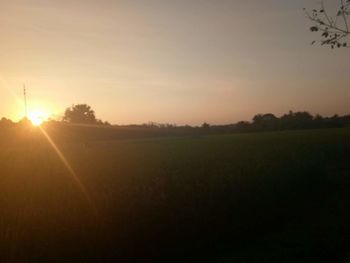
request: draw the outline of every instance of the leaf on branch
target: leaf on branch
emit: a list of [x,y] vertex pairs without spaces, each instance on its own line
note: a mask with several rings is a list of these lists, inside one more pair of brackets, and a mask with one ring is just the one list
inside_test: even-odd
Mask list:
[[[335,48],[350,47],[350,43],[349,45],[345,42],[347,37],[350,37],[350,30],[349,32],[350,24],[349,18],[350,14],[350,0],[342,0],[336,13],[333,17],[328,16],[327,12],[323,5],[318,9],[314,9],[310,12],[304,10],[308,18],[313,22],[313,26],[309,27],[310,32],[320,32],[320,39],[311,42],[311,45],[318,43],[321,45],[328,45],[333,49]],[[342,19],[338,19],[341,15]]]

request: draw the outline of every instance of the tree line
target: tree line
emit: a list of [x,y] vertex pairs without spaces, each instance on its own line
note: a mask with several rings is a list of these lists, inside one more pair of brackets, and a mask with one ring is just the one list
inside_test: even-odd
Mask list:
[[[66,109],[63,117],[59,120],[50,120],[45,123],[50,124],[50,123],[61,124],[71,124],[102,125],[112,127],[123,127],[149,129],[154,129],[166,131],[182,131],[187,134],[196,133],[216,133],[239,132],[249,132],[272,131],[287,130],[310,129],[331,128],[350,127],[350,115],[341,116],[335,115],[331,117],[324,117],[318,114],[314,116],[306,111],[301,111],[295,112],[291,111],[279,117],[271,113],[257,114],[253,117],[251,121],[240,121],[236,123],[223,125],[211,125],[208,123],[204,123],[199,126],[193,126],[187,125],[183,126],[179,126],[175,124],[150,122],[144,124],[134,125],[112,125],[106,121],[101,120],[96,118],[94,110],[87,104],[77,104]],[[23,124],[27,124],[29,121],[24,118],[20,121],[16,123],[6,118],[2,118],[0,121],[0,127],[12,127]]]
[[271,113],[257,114],[253,117],[251,121],[240,121],[236,123],[223,125],[212,125],[206,122],[199,126],[192,126],[188,125],[182,126],[177,126],[176,124],[166,123],[165,124],[161,123],[151,122],[139,125],[128,125],[128,127],[170,130],[194,130],[198,132],[207,133],[244,132],[276,131],[287,130],[314,129],[350,127],[350,115],[341,116],[335,115],[331,117],[324,117],[318,114],[314,116],[308,112],[304,111],[292,112],[294,111],[289,111],[289,112],[278,117]]
[[243,131],[267,131],[288,130],[307,129],[330,128],[338,128],[343,127],[350,126],[350,115],[342,116],[335,115],[331,117],[324,117],[318,114],[314,116],[308,112],[304,111],[298,112],[289,111],[289,113],[283,114],[280,118],[271,113],[263,114],[258,114],[254,116],[251,122],[246,122],[242,121],[235,124],[234,127],[236,130]]

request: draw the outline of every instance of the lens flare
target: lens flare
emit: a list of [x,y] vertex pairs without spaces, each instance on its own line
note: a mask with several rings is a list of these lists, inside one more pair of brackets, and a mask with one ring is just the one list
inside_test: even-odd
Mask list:
[[95,215],[96,217],[97,215],[97,209],[95,205],[92,201],[88,192],[86,188],[83,184],[74,170],[62,152],[43,127],[39,126],[38,126],[40,130],[60,159],[69,172],[76,184],[85,198],[88,202],[92,209]]

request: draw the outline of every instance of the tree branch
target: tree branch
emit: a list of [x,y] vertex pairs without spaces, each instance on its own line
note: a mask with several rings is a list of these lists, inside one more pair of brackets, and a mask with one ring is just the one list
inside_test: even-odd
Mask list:
[[[321,3],[321,9],[319,10],[313,9],[312,12],[309,12],[304,9],[306,15],[308,19],[314,23],[314,26],[310,27],[311,32],[322,32],[320,41],[321,45],[330,45],[332,48],[337,47],[348,47],[346,39],[350,34],[349,30],[348,17],[350,13],[348,9],[350,5],[350,0],[340,0],[340,6],[334,19],[329,14],[326,9],[323,0]],[[338,21],[338,17],[342,17],[344,24],[339,25]],[[311,42],[315,43],[316,41]]]

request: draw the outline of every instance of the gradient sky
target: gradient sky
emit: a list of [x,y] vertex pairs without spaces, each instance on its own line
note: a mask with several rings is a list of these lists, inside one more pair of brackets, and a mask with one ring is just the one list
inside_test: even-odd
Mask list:
[[97,117],[118,124],[141,123],[150,121],[182,124],[219,123],[231,123],[240,120],[250,120],[255,113],[271,112],[279,115],[290,110],[304,110],[325,115],[350,114],[350,100],[349,49],[335,50],[317,46],[310,46],[310,42],[317,37],[307,30],[311,23],[305,19],[302,9],[317,6],[320,1],[314,0],[115,0],[56,0],[0,0],[0,115],[16,120],[23,115],[22,96],[22,83],[25,82],[29,93],[29,108],[47,108],[57,116],[61,115],[66,107],[79,103],[88,103],[96,112]]

